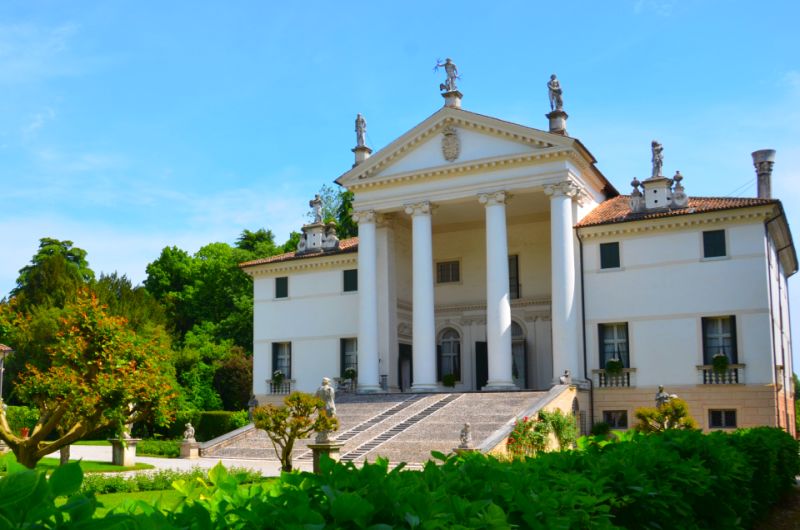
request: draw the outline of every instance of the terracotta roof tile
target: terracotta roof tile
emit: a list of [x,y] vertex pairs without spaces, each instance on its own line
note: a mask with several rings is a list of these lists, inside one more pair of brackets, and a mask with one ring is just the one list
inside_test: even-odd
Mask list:
[[355,252],[358,246],[358,237],[354,237],[348,239],[340,240],[338,249],[298,255],[295,251],[246,262],[238,264],[240,268],[245,268],[259,265],[296,260],[328,256],[344,253]]
[[0,344],[0,352],[10,352],[14,350],[10,347],[4,344]]
[[615,223],[654,219],[731,209],[776,204],[780,204],[777,199],[748,198],[702,197],[690,197],[686,208],[672,210],[648,211],[635,213],[631,211],[629,204],[630,197],[621,195],[608,200],[600,204],[577,224],[577,228]]

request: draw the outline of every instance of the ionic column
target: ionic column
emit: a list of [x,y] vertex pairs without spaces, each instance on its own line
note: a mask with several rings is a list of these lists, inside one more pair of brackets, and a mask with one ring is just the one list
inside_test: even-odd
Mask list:
[[551,268],[552,288],[551,301],[552,317],[553,379],[555,383],[567,369],[573,378],[579,376],[578,331],[578,304],[575,298],[575,285],[576,277],[573,232],[573,198],[578,192],[578,187],[569,181],[544,187],[545,194],[550,196],[551,220]]
[[512,377],[511,309],[510,304],[507,232],[505,207],[506,193],[501,191],[493,193],[479,195],[479,202],[485,205],[486,217],[487,312],[486,317],[487,323],[486,327],[488,355],[488,381],[485,390],[506,390],[515,388]]
[[378,304],[376,220],[374,210],[353,212],[352,217],[359,225],[358,268],[359,322],[357,353],[358,359],[357,380],[359,392],[380,392],[378,340]]
[[412,344],[413,366],[413,381],[412,390],[419,392],[437,390],[436,373],[436,358],[433,269],[431,204],[427,201],[405,206],[405,212],[412,216],[412,290],[413,312],[412,320],[413,332]]

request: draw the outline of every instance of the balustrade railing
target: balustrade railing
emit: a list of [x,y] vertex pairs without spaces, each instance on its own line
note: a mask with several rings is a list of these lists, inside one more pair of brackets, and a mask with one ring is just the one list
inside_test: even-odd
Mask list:
[[742,384],[744,381],[744,374],[745,364],[730,364],[726,370],[716,370],[713,365],[698,365],[697,368],[701,384],[707,385]]
[[597,388],[614,388],[635,387],[635,368],[624,368],[618,373],[610,373],[605,369],[596,369],[592,371],[594,378],[594,383]]

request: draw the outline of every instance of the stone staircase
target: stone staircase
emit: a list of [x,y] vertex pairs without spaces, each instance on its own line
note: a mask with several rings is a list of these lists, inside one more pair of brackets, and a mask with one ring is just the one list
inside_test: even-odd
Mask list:
[[[340,424],[339,430],[332,435],[333,440],[345,443],[341,451],[342,460],[356,463],[383,457],[392,462],[422,463],[430,459],[430,451],[451,452],[459,443],[459,435],[464,423],[470,423],[475,446],[480,447],[484,441],[504,428],[517,417],[539,407],[551,392],[516,392],[466,393],[344,395],[337,400],[337,414]],[[277,459],[276,454],[265,432],[255,429],[252,424],[200,445],[203,457],[250,459]],[[306,447],[314,438],[297,441],[294,450],[294,460],[311,460],[311,451]]]

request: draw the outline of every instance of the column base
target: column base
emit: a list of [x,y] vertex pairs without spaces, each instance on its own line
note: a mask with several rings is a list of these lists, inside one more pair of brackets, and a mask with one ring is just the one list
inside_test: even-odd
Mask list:
[[480,391],[515,391],[520,389],[511,381],[488,381],[486,387],[485,385]]
[[411,392],[419,393],[436,392],[440,389],[437,384],[413,384],[411,388]]
[[384,393],[384,390],[380,386],[376,385],[359,385],[357,388],[357,393],[362,394]]

